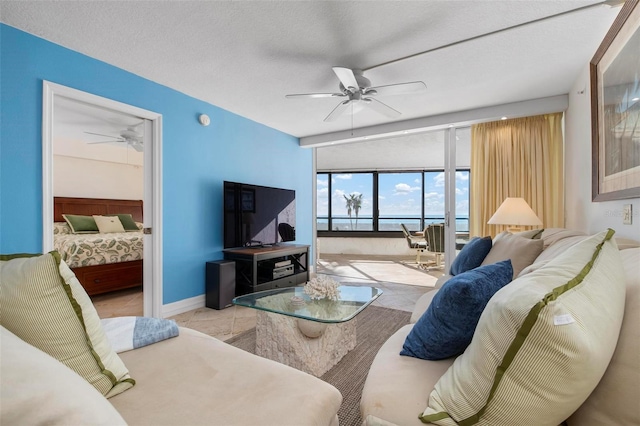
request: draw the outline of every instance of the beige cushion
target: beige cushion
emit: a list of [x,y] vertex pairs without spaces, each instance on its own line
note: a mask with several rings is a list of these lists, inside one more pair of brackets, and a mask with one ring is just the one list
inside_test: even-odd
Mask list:
[[547,228],[542,231],[541,238],[544,242],[544,251],[551,245],[555,243],[560,240],[571,237],[580,236],[585,237],[588,235],[583,232],[575,230],[563,228]]
[[541,254],[536,258],[535,263],[550,261],[563,253],[571,247],[589,237],[587,236],[568,236],[568,237],[556,240],[551,245],[547,246]]
[[2,278],[0,297],[2,309],[1,324],[22,339],[60,361],[83,377],[105,396],[110,397],[131,387],[135,382],[131,379],[125,366],[117,355],[113,352],[101,327],[99,318],[88,296],[69,268],[61,260],[57,251],[34,257],[1,258],[0,271]]
[[94,215],[93,217],[95,221],[100,233],[121,233],[126,232],[118,216],[102,216]]
[[115,409],[98,391],[72,370],[50,356],[25,342],[3,327],[0,327],[1,354],[0,369],[0,420],[3,425],[125,425],[126,423]]
[[531,239],[522,237],[512,234],[507,231],[505,231],[497,236],[490,251],[482,263],[482,265],[493,264],[500,261],[510,259],[513,267],[513,278],[517,277],[521,270],[532,264],[542,251],[544,242],[540,239]]
[[601,379],[614,352],[624,312],[625,284],[621,258],[611,230],[602,232],[575,245],[541,269],[519,278],[496,293],[486,306],[469,347],[438,382],[430,396],[423,419],[441,425],[452,425],[464,420],[474,418],[481,424],[512,425],[558,425],[581,405]]
[[422,295],[417,301],[413,311],[409,322],[412,324],[416,322],[422,315],[427,309],[434,297],[437,293],[439,289],[434,289]]
[[453,363],[454,358],[436,361],[432,361],[398,355],[406,338],[413,325],[406,325],[393,334],[383,345],[379,350],[370,368],[364,387],[360,404],[361,417],[365,419],[370,415],[398,425],[408,426],[413,425],[423,425],[418,416],[423,410],[428,397],[437,381]]
[[619,249],[622,250],[633,248],[637,248],[640,247],[640,242],[635,240],[630,239],[620,237],[622,238],[616,238],[616,242]]
[[530,239],[540,239],[543,231],[545,230],[543,229],[534,229],[530,230],[515,232],[512,234],[522,237]]
[[624,318],[615,352],[602,379],[594,391],[581,406],[566,422],[571,426],[622,425],[640,425],[640,290],[640,248],[621,250],[626,280],[626,300],[624,312]]
[[444,284],[446,282],[453,276],[449,274],[444,274],[438,278],[435,285],[433,286],[436,288],[441,288]]
[[131,351],[120,354],[137,381],[136,387],[109,400],[129,424],[162,425],[329,425],[334,421],[342,400],[340,392],[328,383],[293,368],[249,353],[206,335],[190,329],[180,328],[179,336]]

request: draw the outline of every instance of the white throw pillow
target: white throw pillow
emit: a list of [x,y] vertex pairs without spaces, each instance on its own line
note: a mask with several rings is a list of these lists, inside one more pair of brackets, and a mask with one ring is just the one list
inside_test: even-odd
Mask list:
[[575,245],[540,269],[519,278],[497,292],[489,302],[483,312],[470,345],[439,380],[430,396],[427,408],[421,417],[423,421],[443,425],[471,424],[557,426],[581,405],[600,381],[614,352],[623,317],[625,298],[625,281],[620,254],[609,229]]
[[126,425],[124,420],[113,406],[93,387],[80,376],[57,360],[22,340],[3,327],[0,327],[1,354],[0,371],[0,401],[0,417],[2,424],[13,425],[115,425]]
[[100,233],[124,233],[125,230],[118,216],[102,216],[94,215],[93,217],[95,221]]

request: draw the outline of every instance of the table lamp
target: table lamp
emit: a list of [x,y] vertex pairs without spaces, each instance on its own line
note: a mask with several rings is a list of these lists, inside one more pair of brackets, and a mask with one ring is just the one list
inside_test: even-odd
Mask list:
[[514,227],[507,228],[510,232],[521,231],[523,226],[540,226],[542,223],[535,213],[524,199],[519,197],[507,197],[489,220],[487,224],[498,225],[514,225]]

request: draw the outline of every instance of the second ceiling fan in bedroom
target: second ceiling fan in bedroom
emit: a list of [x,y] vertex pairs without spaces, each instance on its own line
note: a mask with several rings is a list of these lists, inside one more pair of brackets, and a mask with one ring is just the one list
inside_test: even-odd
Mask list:
[[290,94],[285,96],[288,98],[325,98],[330,97],[343,98],[347,98],[339,103],[324,120],[326,122],[334,121],[343,114],[347,112],[349,107],[364,106],[390,118],[398,117],[402,113],[377,99],[377,96],[419,93],[426,90],[426,86],[424,82],[418,81],[379,86],[371,86],[370,80],[363,76],[362,70],[339,67],[333,67],[332,69],[340,81],[339,88],[340,92],[336,93],[324,93]]
[[143,135],[136,132],[135,130],[138,125],[135,126],[130,126],[123,130],[119,132],[119,136],[116,136],[104,134],[85,131],[84,133],[92,135],[101,136],[111,138],[111,140],[100,141],[92,142],[86,142],[89,144],[116,143],[125,143],[132,148],[138,152],[143,152]]

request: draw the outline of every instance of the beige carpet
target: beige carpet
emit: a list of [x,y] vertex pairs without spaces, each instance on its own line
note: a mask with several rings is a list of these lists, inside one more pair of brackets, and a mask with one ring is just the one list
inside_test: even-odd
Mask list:
[[[374,306],[370,306],[357,316],[357,343],[355,349],[350,352],[335,366],[320,378],[334,386],[343,394],[343,402],[338,413],[340,426],[360,426],[362,422],[359,409],[359,404],[362,390],[370,366],[378,350],[387,339],[396,331],[404,325],[408,323],[411,313],[403,311]],[[255,327],[225,342],[251,353],[255,353]]]

